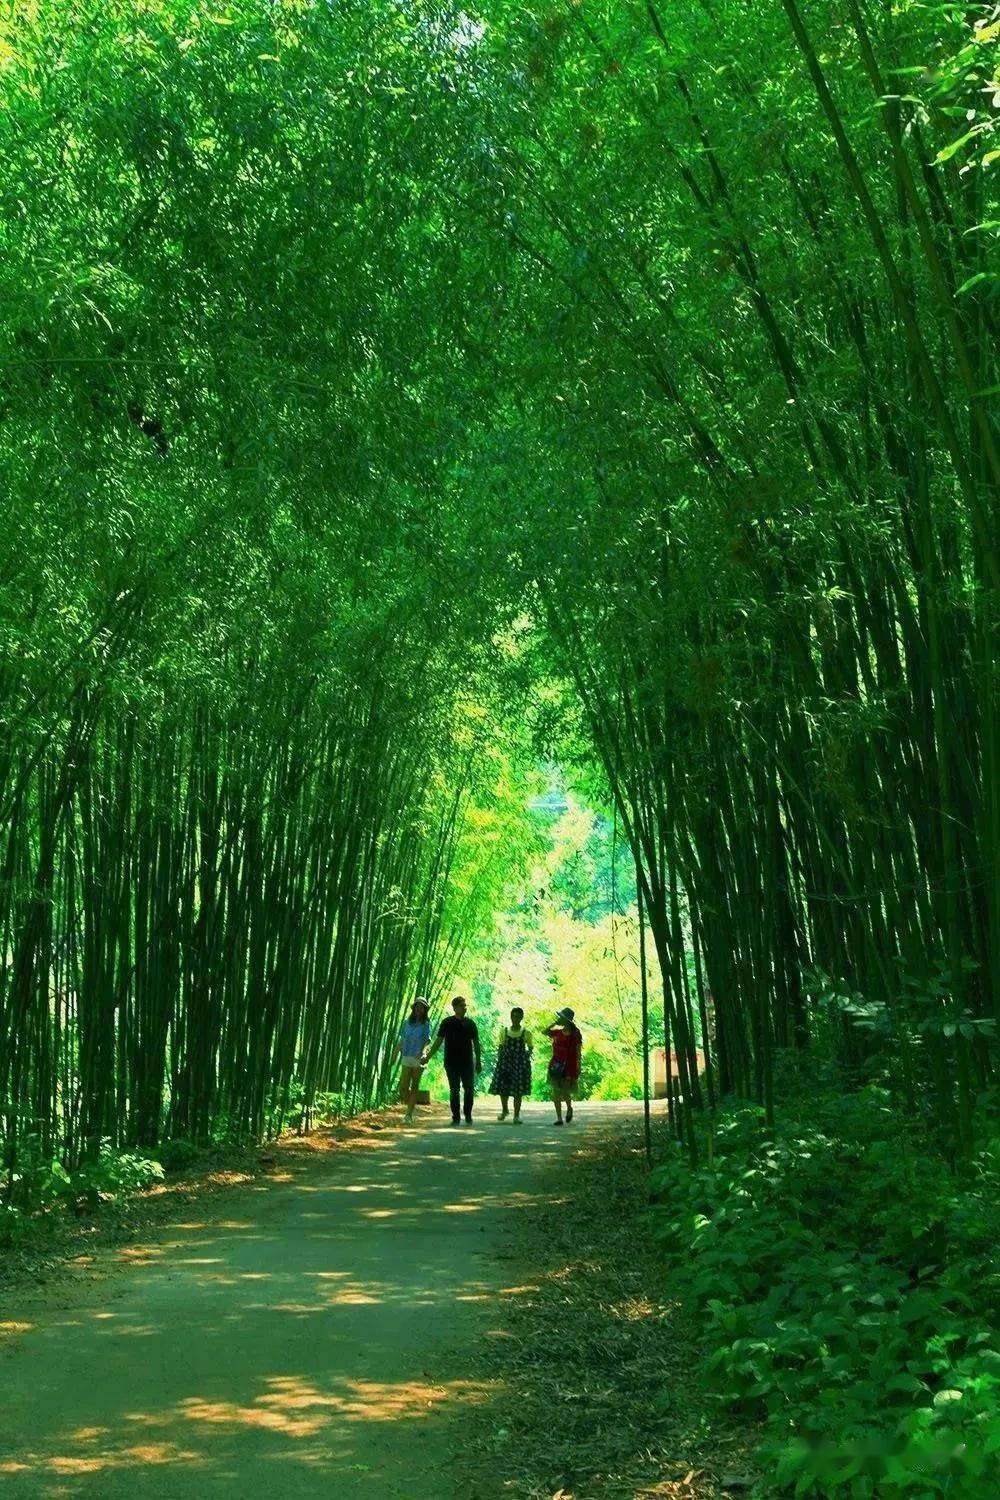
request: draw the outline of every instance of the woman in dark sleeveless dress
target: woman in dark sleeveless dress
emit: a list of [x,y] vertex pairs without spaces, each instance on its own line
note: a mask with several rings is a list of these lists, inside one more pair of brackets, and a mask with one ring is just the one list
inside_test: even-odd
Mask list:
[[516,1006],[511,1012],[511,1024],[503,1028],[499,1034],[497,1055],[490,1092],[500,1097],[501,1107],[498,1122],[508,1119],[509,1101],[513,1095],[513,1124],[520,1124],[521,1099],[530,1093],[532,1040],[530,1032],[523,1025],[524,1010]]

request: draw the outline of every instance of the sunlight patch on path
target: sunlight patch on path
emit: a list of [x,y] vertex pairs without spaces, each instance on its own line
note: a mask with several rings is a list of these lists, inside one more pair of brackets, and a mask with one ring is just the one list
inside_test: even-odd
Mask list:
[[501,1349],[508,1307],[533,1284],[520,1267],[504,1265],[514,1224],[541,1201],[557,1201],[544,1182],[574,1148],[574,1137],[547,1130],[547,1112],[536,1105],[514,1152],[505,1133],[489,1126],[454,1137],[441,1130],[385,1131],[376,1148],[311,1159],[308,1180],[239,1191],[218,1221],[191,1215],[118,1258],[118,1277],[66,1288],[66,1301],[16,1323],[17,1339],[8,1343],[0,1424],[3,1488],[16,1498],[88,1496],[95,1500],[202,1500],[249,1495],[263,1486],[275,1500],[465,1498],[459,1474],[464,1414],[493,1401],[498,1385],[488,1370],[471,1375],[475,1342]]

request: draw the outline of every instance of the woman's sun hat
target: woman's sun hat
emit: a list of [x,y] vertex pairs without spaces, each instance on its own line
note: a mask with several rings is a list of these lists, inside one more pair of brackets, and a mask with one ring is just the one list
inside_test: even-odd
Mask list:
[[564,1007],[557,1012],[557,1018],[566,1021],[574,1021],[575,1011],[569,1007]]

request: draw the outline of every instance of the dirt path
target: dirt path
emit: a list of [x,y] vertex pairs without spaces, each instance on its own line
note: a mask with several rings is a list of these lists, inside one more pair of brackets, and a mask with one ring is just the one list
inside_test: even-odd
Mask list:
[[514,1209],[528,1209],[582,1134],[621,1128],[628,1106],[587,1106],[572,1129],[553,1130],[548,1109],[532,1105],[520,1130],[497,1126],[484,1099],[482,1123],[454,1131],[439,1114],[412,1131],[386,1130],[371,1149],[320,1155],[308,1170],[287,1183],[262,1182],[235,1192],[124,1252],[93,1285],[64,1289],[61,1307],[49,1295],[3,1316],[15,1324],[0,1351],[0,1482],[10,1496],[155,1496],[162,1500],[261,1494],[275,1498],[360,1496],[494,1499],[501,1486],[463,1481],[460,1457],[466,1406],[491,1399],[490,1385],[465,1379],[472,1344],[503,1332],[505,1294],[517,1287],[518,1271],[503,1254]]

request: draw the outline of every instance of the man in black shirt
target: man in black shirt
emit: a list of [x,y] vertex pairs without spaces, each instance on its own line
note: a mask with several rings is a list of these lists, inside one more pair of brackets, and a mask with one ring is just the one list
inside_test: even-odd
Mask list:
[[463,1096],[465,1125],[471,1125],[476,1074],[482,1072],[482,1065],[478,1027],[466,1014],[467,1005],[464,997],[456,996],[452,1003],[453,1015],[441,1021],[435,1041],[428,1054],[427,1061],[444,1045],[444,1066],[449,1082],[453,1127],[460,1124],[460,1089]]

